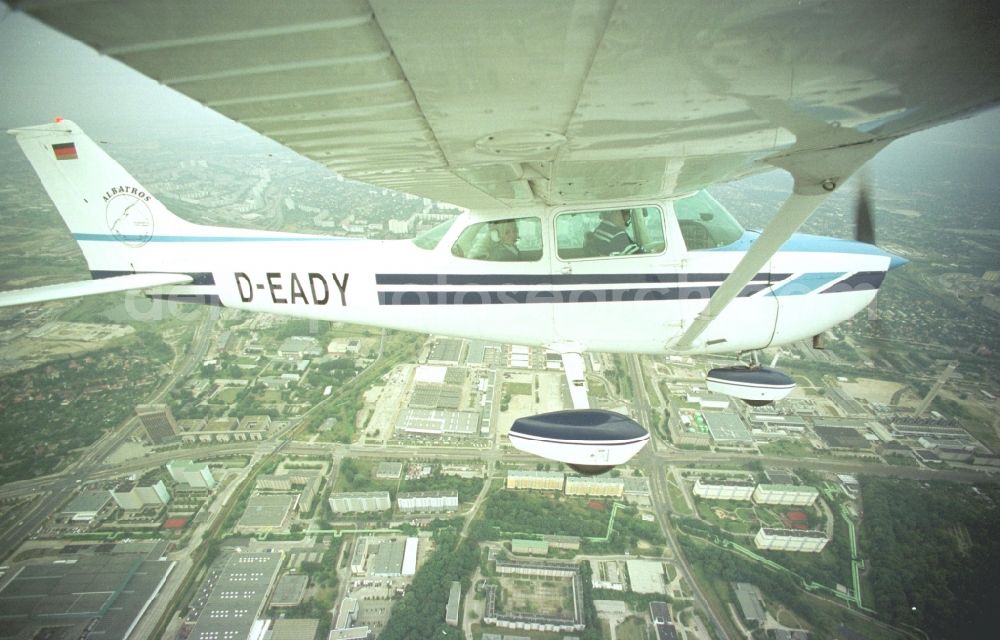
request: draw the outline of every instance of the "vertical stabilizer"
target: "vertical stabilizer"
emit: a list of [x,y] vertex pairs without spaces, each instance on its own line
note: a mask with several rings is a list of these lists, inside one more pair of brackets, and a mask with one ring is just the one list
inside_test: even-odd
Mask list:
[[133,271],[142,262],[142,250],[155,236],[197,235],[200,227],[175,216],[144,187],[71,121],[60,119],[53,123],[10,130],[38,175],[44,187],[81,249],[92,272]]

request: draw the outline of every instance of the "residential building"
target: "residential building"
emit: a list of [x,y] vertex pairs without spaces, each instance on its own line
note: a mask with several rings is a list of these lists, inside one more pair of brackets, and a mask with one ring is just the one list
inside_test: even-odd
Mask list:
[[622,497],[624,493],[624,481],[620,478],[589,476],[567,476],[565,482],[565,495],[572,495],[614,497]]
[[735,500],[748,501],[752,498],[755,486],[754,481],[748,477],[741,477],[733,478],[725,477],[705,478],[699,477],[696,482],[693,491],[696,496],[709,499],[722,500]]
[[811,506],[818,497],[818,490],[810,486],[781,484],[758,484],[753,493],[753,500],[756,504]]
[[375,512],[389,510],[391,506],[390,497],[388,491],[376,492],[331,493],[329,497],[330,508],[335,514]]
[[458,508],[458,496],[456,492],[437,492],[398,493],[397,498],[397,503],[400,510],[406,512],[450,511]]
[[755,537],[755,545],[760,549],[806,552],[821,552],[829,540],[823,532],[811,530],[761,528]]
[[558,472],[536,471],[516,471],[512,470],[507,472],[506,488],[511,489],[521,489],[552,490],[561,491],[565,483],[565,474]]

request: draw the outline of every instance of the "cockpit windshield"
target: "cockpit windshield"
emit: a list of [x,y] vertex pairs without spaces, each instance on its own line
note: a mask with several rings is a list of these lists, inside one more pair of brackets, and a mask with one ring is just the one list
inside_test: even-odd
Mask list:
[[689,251],[711,249],[731,244],[743,236],[743,228],[728,212],[728,211],[705,191],[701,191],[693,195],[673,201],[673,206],[682,236]]
[[454,223],[457,217],[453,217],[417,235],[413,240],[414,244],[423,249],[431,250],[435,248]]

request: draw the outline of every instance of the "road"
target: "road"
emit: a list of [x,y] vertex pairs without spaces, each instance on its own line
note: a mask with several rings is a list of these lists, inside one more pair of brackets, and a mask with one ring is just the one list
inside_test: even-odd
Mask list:
[[[19,521],[0,535],[0,555],[8,555],[68,501],[82,482],[107,479],[160,466],[179,457],[206,458],[247,454],[257,460],[280,449],[291,455],[314,455],[324,453],[338,459],[346,456],[377,459],[433,459],[451,461],[481,460],[489,471],[483,491],[467,513],[462,535],[466,535],[484,497],[488,493],[497,461],[535,463],[538,459],[492,442],[487,446],[458,445],[421,447],[394,445],[383,442],[373,446],[360,442],[349,445],[291,440],[290,436],[301,422],[291,423],[265,441],[228,443],[189,447],[160,452],[110,465],[101,462],[133,433],[137,420],[130,418],[92,445],[74,462],[57,474],[0,486],[0,499],[34,497],[33,501],[18,515]],[[1000,477],[969,470],[934,470],[917,467],[899,467],[863,460],[820,457],[791,460],[787,458],[751,454],[680,451],[665,443],[655,441],[635,458],[635,464],[643,470],[650,481],[651,501],[660,526],[675,557],[678,570],[691,587],[696,604],[718,637],[727,637],[719,618],[725,613],[713,610],[692,575],[677,542],[668,517],[669,505],[666,470],[672,465],[721,465],[741,467],[751,460],[774,466],[805,465],[811,469],[830,472],[900,477],[918,480],[947,480],[959,482],[999,482]],[[185,379],[204,358],[210,346],[217,314],[207,314],[195,329],[191,347],[176,362],[171,376],[154,393],[149,402],[161,401],[175,384]],[[625,358],[628,376],[633,380],[633,397],[628,399],[633,417],[645,425],[653,425],[661,419],[660,410],[651,405],[638,355]],[[190,563],[179,557],[180,562],[164,591],[173,591],[191,569]],[[153,624],[160,615],[149,615],[147,624]],[[170,593],[163,592],[162,603],[168,602]],[[300,419],[321,408],[322,402]],[[170,614],[157,609],[156,614]]]

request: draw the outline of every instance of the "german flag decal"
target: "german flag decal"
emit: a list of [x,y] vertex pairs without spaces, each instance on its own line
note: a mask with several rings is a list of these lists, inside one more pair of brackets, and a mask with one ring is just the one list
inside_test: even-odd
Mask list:
[[57,160],[70,160],[79,158],[78,157],[74,142],[53,144],[52,147]]

